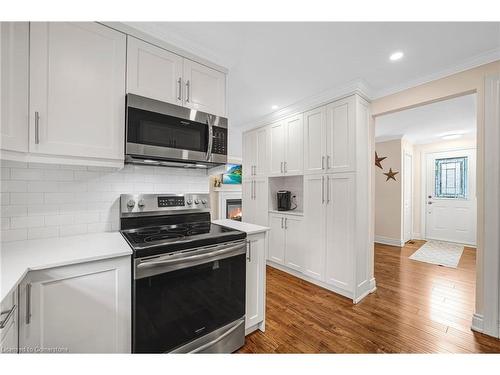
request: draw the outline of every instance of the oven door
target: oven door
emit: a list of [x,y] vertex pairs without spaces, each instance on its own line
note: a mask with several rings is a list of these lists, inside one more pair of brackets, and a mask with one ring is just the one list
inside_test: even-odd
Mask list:
[[[144,259],[137,259],[135,263],[134,286],[133,337],[133,351],[137,353],[161,353],[175,351],[210,351],[210,344],[217,346],[218,340],[228,340],[227,336],[238,328],[241,337],[229,340],[240,344],[230,350],[235,350],[244,343],[245,288],[246,280],[246,241],[236,241],[229,243],[205,247],[170,255],[166,255]],[[234,325],[239,320],[244,322],[240,327]]]

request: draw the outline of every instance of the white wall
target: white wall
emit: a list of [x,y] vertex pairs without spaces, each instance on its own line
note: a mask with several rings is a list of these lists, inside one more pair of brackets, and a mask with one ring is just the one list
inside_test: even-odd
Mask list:
[[425,161],[422,166],[422,158],[428,153],[455,150],[472,148],[476,148],[476,138],[467,138],[453,141],[445,141],[422,145],[414,145],[414,152],[413,164],[414,168],[414,181],[413,214],[413,231],[415,239],[420,239],[426,237],[421,224],[422,218],[422,203],[425,198],[425,190],[422,189],[422,173],[425,173]]
[[[402,237],[402,175],[401,171],[402,161],[402,141],[400,139],[390,141],[375,143],[375,149],[379,157],[388,157],[381,162],[383,170],[373,165],[375,172],[375,241],[385,243],[397,245],[401,243]],[[400,172],[396,176],[396,181],[392,180],[386,181],[387,176],[383,174],[389,171],[389,167],[394,171]]]
[[188,170],[184,169],[133,165],[128,164],[121,170],[109,168],[37,164],[1,161],[0,193],[1,197],[1,242],[7,241],[65,236],[95,232],[114,231],[119,229],[119,197],[121,193],[174,193],[197,192],[208,193],[208,177],[205,170]]

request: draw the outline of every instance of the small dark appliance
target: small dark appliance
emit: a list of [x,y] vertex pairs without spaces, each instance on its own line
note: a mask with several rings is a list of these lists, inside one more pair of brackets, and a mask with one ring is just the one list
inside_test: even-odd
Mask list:
[[288,211],[292,209],[292,206],[291,191],[282,190],[277,192],[277,201],[278,211]]

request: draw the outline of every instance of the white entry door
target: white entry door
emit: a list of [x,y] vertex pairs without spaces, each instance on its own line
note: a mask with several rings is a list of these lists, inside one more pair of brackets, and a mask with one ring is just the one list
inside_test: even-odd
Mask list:
[[427,154],[426,159],[426,186],[425,204],[426,228],[426,238],[474,245],[476,245],[476,150],[462,150]]

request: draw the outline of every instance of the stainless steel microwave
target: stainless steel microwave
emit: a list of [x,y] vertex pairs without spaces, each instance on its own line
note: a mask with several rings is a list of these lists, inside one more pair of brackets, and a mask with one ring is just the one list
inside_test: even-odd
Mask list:
[[137,163],[170,166],[179,166],[205,168],[225,164],[227,160],[227,118],[136,95],[128,93],[126,101],[126,128],[125,161],[129,163]]

